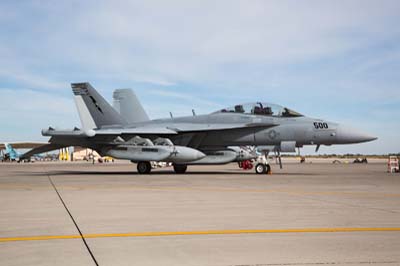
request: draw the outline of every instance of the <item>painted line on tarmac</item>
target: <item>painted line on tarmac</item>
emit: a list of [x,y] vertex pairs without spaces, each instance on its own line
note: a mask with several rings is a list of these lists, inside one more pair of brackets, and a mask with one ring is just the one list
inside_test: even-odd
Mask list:
[[383,227],[378,227],[376,228],[315,228],[293,229],[271,229],[249,230],[218,230],[196,231],[182,231],[160,232],[147,232],[125,233],[96,234],[70,235],[39,236],[23,237],[6,237],[0,238],[0,242],[30,241],[41,240],[77,239],[79,239],[83,236],[85,238],[100,238],[123,237],[156,237],[169,236],[192,235],[228,235],[251,234],[268,234],[277,233],[275,234],[284,233],[332,233],[339,232],[337,233],[346,232],[393,232],[397,231],[400,232],[400,227],[387,228]]

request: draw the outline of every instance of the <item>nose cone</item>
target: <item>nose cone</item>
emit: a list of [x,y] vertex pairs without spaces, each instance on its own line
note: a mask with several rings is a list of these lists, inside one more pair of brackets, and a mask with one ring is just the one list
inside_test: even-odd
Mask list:
[[338,144],[342,144],[359,143],[372,141],[377,139],[377,137],[365,133],[353,128],[341,125],[337,126],[336,135]]

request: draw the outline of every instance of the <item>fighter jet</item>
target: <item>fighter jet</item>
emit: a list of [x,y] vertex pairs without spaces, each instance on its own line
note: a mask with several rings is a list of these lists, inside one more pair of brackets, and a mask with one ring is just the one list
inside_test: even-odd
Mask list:
[[[36,148],[46,144],[47,143],[39,142],[23,142],[19,141],[21,142],[13,142],[9,143],[4,142],[0,142],[0,161],[8,161],[15,162],[13,161],[20,162],[21,160],[21,154],[16,151],[15,149],[27,149]],[[30,160],[30,158],[26,157],[25,156],[25,160]]]
[[[113,108],[124,118],[127,123],[132,124],[139,122],[148,121],[150,120],[145,110],[141,104],[135,93],[130,89],[116,89],[113,93]],[[239,146],[227,146],[224,152],[221,151],[213,155],[209,154],[209,160],[214,164],[224,164],[230,162],[239,162],[256,159],[259,155],[255,147]]]
[[[340,124],[320,119],[310,118],[288,108],[279,105],[262,102],[239,104],[218,110],[210,114],[152,120],[148,117],[140,105],[136,106],[136,112],[141,115],[129,117],[120,115],[89,83],[74,83],[71,84],[82,127],[69,130],[63,130],[52,127],[42,130],[42,135],[51,137],[47,145],[34,149],[24,155],[29,156],[35,154],[70,146],[79,146],[93,149],[103,156],[109,156],[119,159],[125,159],[137,164],[137,169],[140,174],[147,174],[151,172],[151,161],[169,162],[173,164],[175,173],[185,173],[188,165],[224,164],[237,160],[237,153],[228,147],[235,146],[259,146],[281,152],[295,152],[296,147],[302,147],[306,145],[326,145],[359,143],[375,140],[375,137],[344,126]],[[257,174],[266,173],[268,165],[259,165],[255,167]]]

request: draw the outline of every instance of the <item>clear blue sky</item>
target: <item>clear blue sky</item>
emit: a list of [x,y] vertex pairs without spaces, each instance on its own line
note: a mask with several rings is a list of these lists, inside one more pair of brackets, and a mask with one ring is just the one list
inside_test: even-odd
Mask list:
[[307,115],[344,123],[378,136],[380,140],[367,144],[332,147],[322,147],[320,153],[347,152],[384,153],[400,151],[400,82],[400,1],[350,1],[200,1],[0,1],[0,140],[43,140],[39,131],[47,126],[71,127],[80,125],[73,101],[70,86],[71,82],[89,81],[109,99],[114,88],[134,88],[152,118],[167,117],[170,110],[175,115],[190,115],[192,107],[198,113],[207,113],[238,102],[265,101],[282,104]]

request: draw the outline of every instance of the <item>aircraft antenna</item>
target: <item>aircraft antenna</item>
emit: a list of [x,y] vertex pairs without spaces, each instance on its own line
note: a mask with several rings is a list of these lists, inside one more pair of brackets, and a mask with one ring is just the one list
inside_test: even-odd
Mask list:
[[316,147],[315,153],[316,152],[317,153],[319,151],[320,145],[319,143]]

